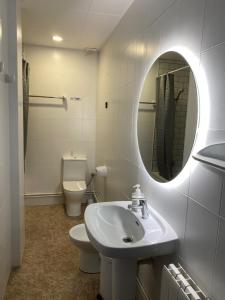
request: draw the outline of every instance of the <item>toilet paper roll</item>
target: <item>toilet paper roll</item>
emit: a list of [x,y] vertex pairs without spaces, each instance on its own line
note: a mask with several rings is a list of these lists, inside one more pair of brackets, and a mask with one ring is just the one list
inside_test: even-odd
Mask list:
[[96,167],[97,176],[98,175],[104,177],[108,176],[107,175],[107,171],[108,171],[106,166],[100,166]]

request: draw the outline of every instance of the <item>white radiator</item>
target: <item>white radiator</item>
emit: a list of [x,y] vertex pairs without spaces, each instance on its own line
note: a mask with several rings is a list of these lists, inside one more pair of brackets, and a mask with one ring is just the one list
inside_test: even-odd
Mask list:
[[179,263],[177,268],[174,264],[170,264],[168,268],[165,266],[163,267],[162,278],[161,289],[161,293],[160,300],[208,300],[208,299],[195,283],[181,266]]

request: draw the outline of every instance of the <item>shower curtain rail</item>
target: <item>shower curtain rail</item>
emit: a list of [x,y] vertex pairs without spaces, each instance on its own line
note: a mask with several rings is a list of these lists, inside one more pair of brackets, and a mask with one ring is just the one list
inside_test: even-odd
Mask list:
[[30,98],[39,98],[54,99],[60,99],[64,101],[66,100],[66,97],[64,96],[60,97],[50,96],[34,95],[29,95]]
[[173,70],[169,71],[169,72],[159,75],[159,77],[161,77],[166,75],[175,73],[181,71],[185,69],[190,68],[190,66],[186,66]]

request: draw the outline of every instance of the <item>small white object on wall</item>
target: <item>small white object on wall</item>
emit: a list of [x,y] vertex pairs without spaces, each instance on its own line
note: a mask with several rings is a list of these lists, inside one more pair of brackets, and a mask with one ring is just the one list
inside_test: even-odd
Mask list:
[[98,166],[97,168],[96,166],[96,171],[97,175],[104,177],[106,177],[108,172],[108,170],[106,166]]
[[81,97],[70,97],[70,100],[73,101],[81,101]]

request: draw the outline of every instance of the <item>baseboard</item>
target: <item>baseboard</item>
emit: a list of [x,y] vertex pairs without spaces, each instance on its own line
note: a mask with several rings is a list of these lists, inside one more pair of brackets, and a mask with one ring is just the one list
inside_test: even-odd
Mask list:
[[[25,206],[30,206],[49,205],[53,205],[60,204],[64,203],[64,194],[62,193],[38,193],[34,194],[25,194],[24,196],[25,202]],[[83,204],[87,203],[88,199],[94,197],[93,192],[87,191],[86,192],[83,198],[82,203]]]
[[42,193],[44,194],[25,194],[24,196],[25,206],[32,206],[47,205],[51,205],[60,204],[64,203],[64,196],[62,193],[54,194],[46,194]]
[[138,277],[136,279],[136,284],[137,282],[136,287],[137,287],[136,294],[136,300],[151,300],[146,294],[146,293],[143,286]]

